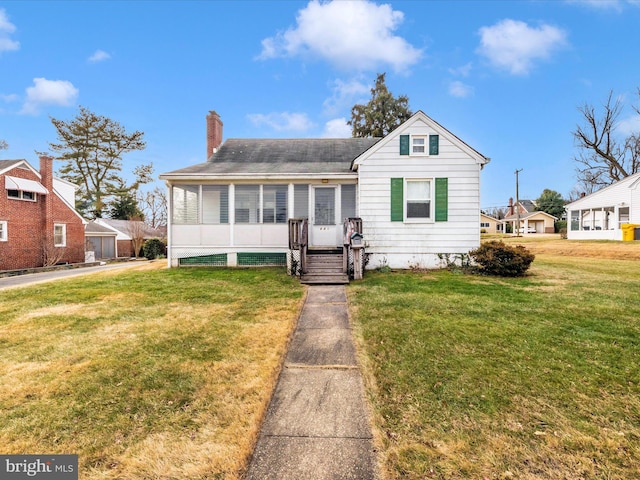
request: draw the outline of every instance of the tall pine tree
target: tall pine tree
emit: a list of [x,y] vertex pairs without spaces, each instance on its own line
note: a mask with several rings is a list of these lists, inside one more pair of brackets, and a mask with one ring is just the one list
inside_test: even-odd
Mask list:
[[[143,150],[146,146],[142,132],[136,131],[129,133],[117,122],[107,117],[95,114],[86,108],[80,106],[78,115],[70,121],[50,118],[57,131],[58,143],[50,143],[51,149],[57,153],[57,159],[66,162],[59,170],[59,176],[81,187],[77,207],[87,209],[80,212],[91,218],[103,217],[109,199],[125,181],[119,176],[122,169],[122,156],[130,151]],[[150,165],[137,168],[151,168]]]
[[371,89],[371,99],[366,105],[358,104],[352,106],[351,119],[346,123],[352,127],[352,137],[384,137],[413,115],[409,107],[409,102],[408,97],[403,95],[396,98],[388,89],[385,82],[385,73],[380,73],[377,77],[374,88]]

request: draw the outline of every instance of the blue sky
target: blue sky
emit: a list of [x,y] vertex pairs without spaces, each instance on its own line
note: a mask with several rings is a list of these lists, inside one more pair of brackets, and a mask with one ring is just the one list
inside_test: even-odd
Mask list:
[[627,104],[619,126],[621,134],[640,130],[640,122],[629,106],[640,103],[637,90],[640,85],[640,0],[400,1],[383,2],[255,1],[0,1],[0,138],[10,143],[0,159],[24,158],[37,167],[37,151],[46,151],[57,135],[49,117],[70,120],[77,114],[79,105],[120,122],[128,131],[143,130],[148,148],[125,156],[124,172],[131,172],[136,164],[154,162],[155,175],[205,161],[205,117],[209,110],[217,110],[224,123],[224,137],[282,138],[351,136],[346,124],[352,105],[368,101],[377,72],[387,72],[387,85],[394,95],[408,95],[412,110],[421,110],[492,160],[482,172],[481,206],[485,209],[506,205],[515,194],[515,169],[520,169],[520,197],[536,199],[546,187],[567,195],[575,188],[575,150],[572,132],[582,120],[577,108],[584,104],[602,105],[611,90]]

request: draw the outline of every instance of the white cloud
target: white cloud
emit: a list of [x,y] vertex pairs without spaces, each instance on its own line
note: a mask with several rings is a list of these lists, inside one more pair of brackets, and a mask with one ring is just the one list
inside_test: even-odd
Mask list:
[[640,115],[633,115],[635,116],[628,117],[620,121],[617,126],[618,132],[627,137],[633,134],[638,135],[640,134]]
[[15,32],[16,28],[9,20],[4,9],[0,9],[0,54],[4,51],[9,51],[18,50],[20,46],[20,43],[9,38],[11,33]]
[[324,130],[321,136],[323,138],[350,138],[352,135],[352,131],[351,127],[347,124],[347,120],[343,117],[340,118],[332,119],[325,124]]
[[88,59],[87,61],[91,63],[95,63],[107,60],[111,58],[111,56],[109,53],[102,50],[96,50]]
[[78,96],[79,92],[77,88],[75,88],[71,82],[63,80],[48,80],[44,78],[34,78],[34,86],[26,88],[26,99],[21,111],[24,114],[37,114],[43,106],[48,105],[69,106],[73,104]]
[[450,74],[458,76],[467,77],[470,73],[472,69],[472,62],[468,62],[468,63],[459,67],[454,68],[450,68],[448,69]]
[[327,99],[323,102],[324,110],[327,115],[333,115],[345,108],[351,108],[361,96],[370,92],[371,87],[357,79],[353,79],[345,81],[338,79],[336,79],[333,84],[332,89],[332,96]]
[[404,20],[404,13],[394,10],[388,4],[378,5],[369,1],[333,1],[325,3],[315,0],[311,0],[307,6],[299,11],[296,19],[297,26],[262,41],[262,52],[258,58],[265,59],[280,57],[319,57],[340,68],[348,70],[370,70],[388,65],[397,71],[404,71],[420,59],[422,51],[414,47],[405,40],[393,33]]
[[535,61],[549,58],[553,52],[567,43],[567,34],[561,29],[550,25],[544,24],[537,28],[531,27],[524,22],[509,19],[505,19],[495,25],[488,27],[482,27],[479,31],[481,38],[481,44],[476,51],[485,57],[495,66],[506,70],[515,75],[526,75],[533,67]]
[[454,81],[449,84],[449,94],[455,97],[465,98],[473,94],[474,90],[472,86],[467,85],[460,81]]
[[254,125],[259,126],[265,125],[279,132],[303,132],[311,129],[314,125],[305,113],[273,112],[268,114],[249,114],[247,117]]

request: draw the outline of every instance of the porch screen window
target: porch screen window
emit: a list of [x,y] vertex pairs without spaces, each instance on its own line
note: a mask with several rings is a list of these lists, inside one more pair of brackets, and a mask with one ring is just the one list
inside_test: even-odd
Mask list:
[[287,199],[288,185],[265,185],[263,188],[263,223],[286,223],[288,218],[287,205]]
[[66,224],[54,224],[54,246],[58,247],[62,247],[66,246]]
[[229,222],[228,214],[229,202],[228,185],[202,185],[202,224],[225,224]]
[[294,184],[294,218],[309,218],[309,184]]
[[580,212],[576,210],[577,211],[571,211],[570,216],[571,217],[570,224],[570,228],[572,231],[576,231],[580,230]]
[[199,196],[199,185],[175,185],[173,188],[172,199],[173,197],[173,222],[176,224],[198,224]]
[[406,216],[408,219],[413,218],[430,218],[431,206],[431,182],[427,180],[407,180],[406,185],[407,198],[406,205]]
[[6,242],[8,237],[7,232],[7,221],[0,221],[0,241]]
[[260,189],[259,185],[237,185],[235,188],[235,223],[259,223],[260,219]]
[[351,184],[349,185],[342,185],[341,190],[341,215],[343,219],[356,217],[356,185]]

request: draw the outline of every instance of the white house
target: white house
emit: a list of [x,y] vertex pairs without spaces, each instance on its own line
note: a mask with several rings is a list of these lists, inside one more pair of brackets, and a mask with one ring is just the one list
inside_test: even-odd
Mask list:
[[[301,139],[229,139],[222,143],[222,122],[214,111],[207,116],[208,162],[161,174],[169,189],[168,257],[170,266],[197,264],[229,265],[290,264],[292,243],[296,247],[302,241],[309,251],[342,248],[345,242],[345,230],[355,227],[363,236],[369,269],[385,264],[392,268],[434,267],[439,265],[438,254],[462,254],[478,247],[480,242],[480,171],[489,160],[425,114],[419,111],[385,138]],[[291,219],[304,219],[305,229],[302,240],[291,229]],[[344,219],[357,219],[345,226]]]
[[[629,228],[633,229],[635,224],[640,225],[640,172],[627,177],[592,194],[583,197],[565,206],[568,222],[567,235],[568,239],[594,239],[623,240],[624,231],[629,232]],[[629,233],[633,236],[633,230]],[[633,237],[624,239],[633,239]]]

